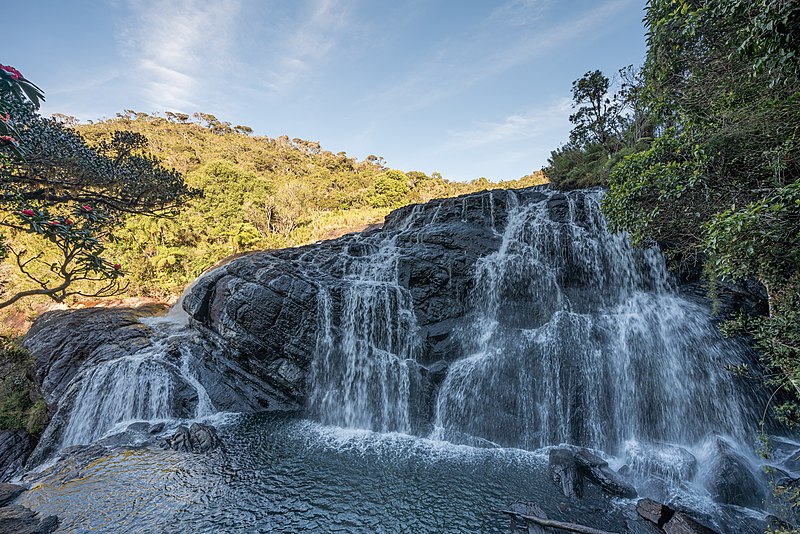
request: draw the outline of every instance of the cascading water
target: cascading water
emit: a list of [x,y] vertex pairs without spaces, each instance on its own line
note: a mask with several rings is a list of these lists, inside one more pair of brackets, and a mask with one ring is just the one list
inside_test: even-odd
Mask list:
[[[317,346],[311,369],[309,406],[324,424],[381,431],[410,432],[409,405],[412,373],[415,368],[416,324],[413,303],[409,292],[398,283],[398,263],[401,254],[396,241],[414,220],[413,210],[402,227],[379,242],[371,254],[352,255],[345,250],[347,264],[343,278],[341,305],[335,316],[327,290],[321,287],[318,306],[320,320]],[[354,249],[368,245],[356,242]]]
[[745,391],[734,391],[726,365],[740,363],[741,348],[722,339],[708,320],[708,311],[682,298],[671,289],[663,257],[657,249],[634,250],[623,235],[609,233],[599,210],[600,192],[564,197],[558,218],[547,201],[522,205],[511,212],[499,251],[479,260],[471,325],[462,332],[466,356],[452,364],[438,394],[433,437],[469,443],[471,438],[527,449],[568,442],[618,453],[626,440],[633,438],[691,444],[712,431],[741,438],[754,428],[755,415]]
[[[214,407],[204,387],[194,373],[195,358],[189,349],[181,344],[181,337],[187,334],[189,326],[188,314],[183,310],[182,303],[192,284],[183,294],[166,315],[140,319],[152,328],[152,336],[148,345],[131,354],[107,360],[83,369],[65,396],[73,399],[69,406],[69,412],[60,439],[60,447],[92,443],[125,422],[199,418],[214,414]],[[170,346],[176,347],[179,357],[171,355]]]

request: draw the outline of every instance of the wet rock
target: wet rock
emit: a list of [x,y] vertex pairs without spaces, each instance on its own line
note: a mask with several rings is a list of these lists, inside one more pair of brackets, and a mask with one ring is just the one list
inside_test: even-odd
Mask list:
[[0,506],[4,506],[12,501],[26,489],[22,486],[16,485],[17,484],[0,483]]
[[637,490],[617,473],[611,469],[606,461],[586,449],[579,449],[575,456],[576,461],[582,474],[588,479],[600,487],[609,494],[626,498],[635,498],[637,495]]
[[752,470],[748,461],[742,456],[734,451],[730,445],[722,438],[715,438],[716,453],[705,478],[705,485],[711,496],[717,503],[729,504],[756,509],[760,509],[766,496],[763,485]]
[[33,446],[32,438],[23,430],[2,430],[0,433],[0,481],[4,481],[9,480],[21,471],[29,454],[32,450]]
[[716,531],[704,525],[684,512],[675,510],[668,506],[650,499],[640,499],[637,503],[636,510],[639,516],[653,524],[669,534],[716,534]]
[[219,438],[217,433],[214,427],[199,423],[193,423],[189,428],[182,425],[178,427],[173,435],[165,440],[165,448],[175,450],[180,452],[203,453],[222,447],[223,443]]
[[560,487],[562,492],[568,498],[581,497],[583,493],[583,479],[582,475],[578,473],[578,467],[573,450],[562,448],[555,448],[550,450],[549,457],[549,468],[552,479]]
[[640,499],[637,503],[636,509],[639,516],[655,524],[659,527],[663,527],[673,516],[675,512],[674,510],[658,502],[648,499]]
[[22,506],[14,505],[0,508],[0,534],[49,534],[57,529],[59,522],[56,516],[41,517],[36,513]]
[[610,468],[607,462],[587,449],[579,448],[560,447],[551,449],[549,459],[549,469],[554,482],[559,486],[566,497],[581,497],[583,490],[583,479],[590,481],[610,495],[628,498],[633,498],[637,496],[636,489]]
[[717,532],[703,525],[694,519],[682,512],[675,512],[672,518],[664,525],[663,529],[666,534],[717,534]]

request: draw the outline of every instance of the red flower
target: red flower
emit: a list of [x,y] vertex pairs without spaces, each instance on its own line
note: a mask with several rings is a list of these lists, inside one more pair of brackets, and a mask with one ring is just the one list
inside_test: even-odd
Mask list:
[[3,123],[8,123],[10,119],[10,117],[9,113],[5,113],[5,116],[0,116],[0,121],[5,122]]
[[121,264],[117,263],[113,265],[113,268],[116,270],[120,270],[121,268]]
[[49,221],[46,223],[50,226],[57,226],[60,224],[56,221]]
[[23,77],[22,76],[20,72],[14,68],[13,67],[0,64],[0,69],[4,70],[9,73],[14,80],[18,80]]
[[20,213],[28,217],[33,217],[35,214],[33,210],[29,209],[25,209],[20,212]]
[[13,144],[14,146],[18,147],[19,145],[18,141],[13,137],[5,135],[0,135],[0,146],[5,146],[9,144]]
[[93,209],[93,208],[87,205],[83,205],[85,206],[81,206],[83,207],[81,208],[87,212],[91,212]]
[[65,219],[63,223],[70,226],[73,225],[73,221],[70,219]]

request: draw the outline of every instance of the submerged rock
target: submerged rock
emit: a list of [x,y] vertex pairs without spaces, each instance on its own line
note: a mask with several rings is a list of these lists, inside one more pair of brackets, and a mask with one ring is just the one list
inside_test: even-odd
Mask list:
[[625,455],[626,464],[632,473],[641,476],[655,476],[675,481],[689,481],[694,477],[697,471],[697,459],[685,448],[674,445],[661,443],[632,443],[626,447]]
[[170,449],[181,452],[200,453],[205,453],[222,447],[223,445],[214,427],[199,423],[193,423],[189,428],[182,425],[178,427],[173,435],[165,440],[164,447]]

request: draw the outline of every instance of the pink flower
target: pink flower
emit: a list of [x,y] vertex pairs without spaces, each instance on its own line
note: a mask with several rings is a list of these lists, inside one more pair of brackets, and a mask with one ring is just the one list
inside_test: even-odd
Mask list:
[[1,135],[0,138],[0,146],[5,146],[9,144],[11,144],[17,147],[19,146],[19,144],[17,140],[13,137],[6,135]]
[[117,271],[121,269],[121,264],[117,263],[116,262],[113,266],[114,270],[118,270]]
[[0,121],[5,122],[3,123],[8,123],[10,119],[10,117],[9,113],[5,113],[5,116],[1,116],[0,114]]
[[4,70],[9,73],[14,80],[18,80],[23,77],[22,76],[20,72],[14,68],[13,67],[0,64],[0,69]]
[[49,221],[46,223],[50,226],[59,226],[59,223],[56,221]]
[[70,226],[73,225],[73,221],[70,219],[65,219],[63,223]]
[[33,210],[29,209],[25,209],[20,212],[20,213],[25,216],[29,217],[33,217],[35,214]]
[[81,206],[83,207],[81,208],[87,212],[91,212],[93,209],[93,208],[87,205],[83,205],[85,206]]

